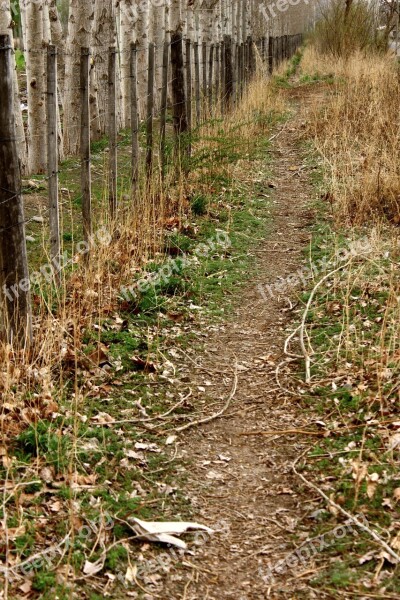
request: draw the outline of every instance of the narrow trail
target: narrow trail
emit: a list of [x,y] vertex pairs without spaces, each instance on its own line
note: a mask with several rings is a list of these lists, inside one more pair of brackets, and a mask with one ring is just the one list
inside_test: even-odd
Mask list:
[[305,436],[287,435],[241,435],[245,432],[263,430],[284,430],[306,427],[306,419],[294,396],[285,391],[285,368],[281,372],[279,386],[275,376],[276,368],[285,358],[283,351],[286,327],[293,318],[291,306],[285,296],[271,298],[267,292],[263,299],[259,287],[274,284],[278,278],[290,276],[301,266],[302,254],[310,239],[309,227],[313,217],[307,205],[313,194],[297,143],[302,122],[297,105],[290,120],[281,127],[271,149],[273,155],[274,207],[271,233],[256,251],[258,262],[257,277],[244,288],[234,317],[208,337],[203,355],[197,358],[202,369],[191,369],[192,385],[211,385],[216,398],[227,398],[231,390],[234,370],[238,374],[237,390],[225,417],[189,431],[182,440],[183,453],[189,464],[186,490],[199,520],[216,529],[216,533],[195,550],[183,569],[168,576],[161,598],[193,600],[218,600],[225,598],[248,600],[267,598],[298,598],[302,583],[291,579],[290,573],[271,587],[264,580],[269,564],[274,564],[294,549],[291,533],[298,530],[305,511],[298,484],[290,466],[310,442]]

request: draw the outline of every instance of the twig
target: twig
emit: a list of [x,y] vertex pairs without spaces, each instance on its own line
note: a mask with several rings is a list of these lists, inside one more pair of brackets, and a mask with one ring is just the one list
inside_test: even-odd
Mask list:
[[140,424],[146,423],[160,419],[163,419],[173,412],[175,410],[181,406],[188,398],[192,396],[192,390],[190,390],[188,394],[178,402],[172,406],[169,410],[160,415],[155,415],[151,417],[144,419],[139,419],[137,422]]
[[237,369],[237,364],[234,375],[234,379],[231,392],[230,393],[225,404],[221,410],[217,412],[212,415],[196,421],[192,421],[180,427],[168,431],[174,431],[178,433],[188,429],[192,427],[208,423],[222,416],[226,411],[229,407],[232,400],[236,393],[238,380]]
[[348,266],[351,261],[347,261],[346,263],[331,271],[319,280],[312,290],[306,305],[300,325],[289,337],[285,342],[285,354],[287,349],[287,344],[297,331],[300,331],[300,335],[299,339],[302,352],[305,362],[305,382],[310,384],[311,378],[310,370],[311,362],[310,355],[305,346],[304,339],[305,325],[310,307],[316,292],[321,285],[334,274]]
[[267,430],[265,431],[259,430],[252,432],[242,432],[238,435],[244,436],[259,435],[285,435],[298,434],[311,435],[322,436],[325,434],[322,432],[317,432],[299,429],[289,429],[287,430]]
[[387,553],[399,563],[400,561],[400,556],[377,534],[371,529],[335,502],[328,497],[324,492],[313,483],[308,480],[300,473],[296,469],[296,463],[303,457],[301,456],[293,463],[292,468],[293,472],[308,486],[315,490],[321,496],[332,506],[338,511],[349,519],[358,527],[367,533],[380,545],[385,549]]

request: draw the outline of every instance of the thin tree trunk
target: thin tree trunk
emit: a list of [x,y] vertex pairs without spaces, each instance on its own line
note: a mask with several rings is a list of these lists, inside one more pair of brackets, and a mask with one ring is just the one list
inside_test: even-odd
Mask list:
[[16,132],[14,114],[13,72],[11,44],[11,38],[7,35],[0,35],[0,199],[0,287],[2,291],[3,299],[1,310],[3,319],[2,335],[10,343],[15,341],[22,345],[30,341],[31,335],[31,322],[30,289],[26,248],[23,202],[20,191],[21,185],[17,146],[15,140]]
[[80,55],[81,47],[89,47],[90,43],[92,25],[94,16],[93,9],[93,4],[91,0],[70,0],[70,11],[68,29],[65,80],[64,127],[64,146],[67,154],[78,155],[80,146],[80,124],[81,120],[80,101]]
[[116,20],[114,3],[110,0],[96,0],[95,7],[94,21],[91,44],[92,48],[95,73],[95,83],[97,87],[97,98],[99,126],[99,134],[104,135],[107,131],[108,99],[108,54],[109,48],[116,46]]
[[45,58],[44,37],[43,0],[38,0],[27,5],[26,14],[26,25],[27,29],[26,40],[26,63],[28,98],[28,173],[45,173],[47,165],[46,120],[46,104],[45,93],[46,89],[45,74]]
[[[22,116],[21,105],[15,59],[14,52],[11,56],[13,75],[14,105],[14,110],[16,129],[18,153],[21,169],[23,171],[25,171],[27,164],[27,152],[25,135]],[[10,0],[6,0],[3,4],[0,11],[0,35],[9,35],[10,39],[10,43],[13,48],[14,45],[12,27],[12,17],[10,9]]]

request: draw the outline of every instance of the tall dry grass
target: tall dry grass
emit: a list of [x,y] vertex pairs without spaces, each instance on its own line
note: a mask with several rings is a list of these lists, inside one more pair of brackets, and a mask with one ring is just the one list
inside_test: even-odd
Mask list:
[[[107,211],[107,174],[106,163],[104,169],[104,208],[95,217],[94,240],[88,261],[80,254],[71,257],[73,265],[62,271],[62,283],[59,289],[44,282],[32,291],[34,309],[33,342],[28,352],[15,351],[8,345],[0,345],[0,396],[2,400],[0,414],[3,439],[5,443],[30,423],[50,417],[74,390],[74,409],[84,411],[83,402],[86,393],[90,391],[91,381],[102,375],[95,352],[88,357],[83,342],[85,332],[95,329],[99,332],[98,347],[99,357],[102,351],[100,339],[101,326],[105,318],[114,318],[123,308],[124,300],[120,292],[124,286],[128,287],[146,271],[149,260],[162,262],[165,258],[164,242],[166,234],[180,231],[192,218],[189,199],[194,192],[213,194],[214,180],[222,170],[232,180],[235,175],[235,161],[219,161],[220,147],[226,143],[230,153],[243,157],[254,147],[254,137],[274,125],[274,116],[283,110],[283,102],[263,76],[255,78],[233,110],[222,116],[219,107],[208,121],[199,129],[193,142],[193,153],[207,157],[191,173],[172,173],[167,179],[165,187],[161,185],[158,169],[149,185],[143,182],[131,205],[132,190],[128,188],[120,192],[121,203],[130,206],[119,214],[118,223],[110,223]],[[97,239],[95,233],[100,230],[108,232],[110,239],[104,243],[107,236]]]
[[388,220],[400,224],[400,88],[398,67],[394,59],[388,55],[355,53],[347,59],[318,55],[314,47],[306,49],[302,66],[303,73],[333,74],[334,82],[321,108],[321,98],[316,98],[314,105],[309,112],[309,130],[325,163],[329,193],[335,215],[339,220],[354,224],[375,218]]

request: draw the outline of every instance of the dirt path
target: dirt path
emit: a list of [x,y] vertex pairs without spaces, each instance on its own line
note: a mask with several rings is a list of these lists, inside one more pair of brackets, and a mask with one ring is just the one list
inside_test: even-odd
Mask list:
[[[283,347],[286,327],[293,317],[290,304],[285,297],[263,298],[258,287],[275,283],[279,277],[287,277],[301,266],[301,254],[307,246],[310,235],[308,230],[312,217],[307,205],[312,192],[304,168],[297,171],[293,168],[303,164],[297,145],[300,117],[296,114],[281,130],[274,141],[274,220],[271,233],[258,250],[258,276],[245,289],[233,319],[208,338],[204,354],[197,359],[205,371],[191,369],[192,385],[209,385],[216,398],[227,398],[232,387],[233,373],[236,367],[238,380],[236,393],[229,409],[224,417],[190,432],[183,441],[184,454],[191,466],[186,487],[199,520],[215,528],[217,532],[204,544],[198,547],[184,570],[170,573],[161,598],[194,600],[230,598],[240,600],[281,597],[298,598],[293,592],[300,589],[300,584],[290,580],[290,575],[271,588],[265,580],[269,562],[273,564],[293,550],[292,533],[297,530],[304,513],[303,500],[298,494],[298,484],[289,467],[310,440],[296,436],[242,436],[243,432],[300,427],[306,424],[295,397],[285,392],[277,384],[275,373],[277,366],[284,360]],[[280,382],[285,387],[284,369]]]

